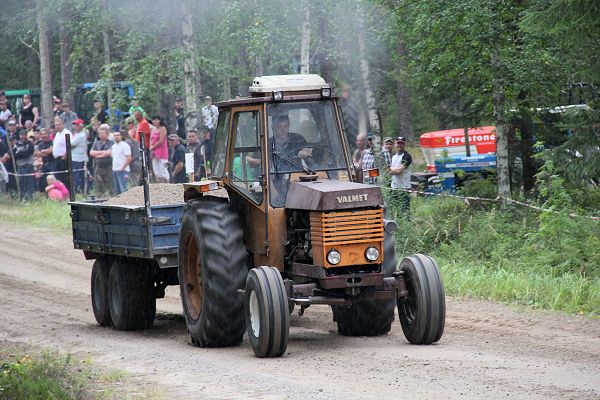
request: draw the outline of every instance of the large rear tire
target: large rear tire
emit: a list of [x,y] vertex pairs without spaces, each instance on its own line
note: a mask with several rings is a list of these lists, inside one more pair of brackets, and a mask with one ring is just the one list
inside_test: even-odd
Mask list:
[[97,323],[101,326],[110,326],[112,323],[110,312],[108,292],[108,288],[109,274],[112,262],[112,258],[108,256],[100,255],[94,262],[91,275],[91,296],[93,312]]
[[433,258],[422,254],[416,254],[401,260],[400,269],[403,274],[408,292],[408,296],[398,299],[397,303],[400,322],[406,339],[412,344],[430,344],[439,341],[444,331],[445,319],[445,294],[438,266]]
[[253,351],[257,357],[278,357],[283,355],[287,348],[289,334],[290,320],[288,299],[284,283],[279,271],[272,267],[261,266],[250,271],[247,278],[245,293],[245,312],[247,332]]
[[[380,300],[366,300],[354,303],[351,307],[332,306],[334,319],[337,323],[339,335],[348,336],[377,336],[386,334],[391,330],[391,326],[394,320],[395,299],[391,296],[390,299]],[[396,269],[395,242],[393,233],[384,232],[384,273],[385,277],[391,276]]]
[[152,327],[156,311],[156,300],[154,292],[154,284],[149,265],[144,262],[123,258],[117,258],[113,263],[109,275],[109,307],[114,329],[122,331],[146,329]]
[[243,235],[238,216],[226,202],[199,198],[187,201],[183,214],[179,239],[179,267],[178,271],[182,303],[187,327],[194,345],[205,347],[221,347],[237,345],[242,341],[244,330],[244,297],[242,292],[247,274],[245,247],[243,243]]

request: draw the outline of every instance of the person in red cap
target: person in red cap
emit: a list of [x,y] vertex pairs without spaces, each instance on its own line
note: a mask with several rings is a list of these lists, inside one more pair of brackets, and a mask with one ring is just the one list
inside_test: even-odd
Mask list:
[[87,132],[83,129],[84,121],[78,118],[72,121],[73,129],[71,139],[71,153],[73,170],[74,184],[74,189],[76,193],[84,193],[85,187],[85,169],[88,158],[87,149]]

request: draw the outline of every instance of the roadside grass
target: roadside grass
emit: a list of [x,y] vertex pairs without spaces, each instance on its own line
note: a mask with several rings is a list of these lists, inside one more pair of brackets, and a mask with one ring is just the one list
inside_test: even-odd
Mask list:
[[0,221],[6,221],[15,224],[25,224],[31,226],[47,228],[54,231],[66,233],[70,232],[71,223],[69,215],[70,209],[66,202],[58,202],[45,199],[37,199],[30,202],[21,202],[13,199],[8,196],[0,196]]
[[399,228],[396,232],[397,253],[399,257],[421,252],[434,256],[441,268],[446,290],[449,295],[481,298],[564,312],[600,316],[600,223],[592,220],[571,218],[565,213],[542,213],[522,208],[508,208],[502,211],[494,205],[466,205],[461,199],[445,198],[419,198],[411,198],[411,222],[404,220],[396,205],[390,205],[390,215],[398,215]]
[[30,347],[0,342],[0,395],[0,399],[13,400],[21,399],[40,400],[52,399],[61,400],[98,400],[140,398],[149,399],[158,399],[162,398],[155,388],[146,386],[142,388],[124,372],[119,370],[106,370],[95,367],[89,357],[81,360],[69,354],[63,354],[46,350],[40,351],[34,350]]

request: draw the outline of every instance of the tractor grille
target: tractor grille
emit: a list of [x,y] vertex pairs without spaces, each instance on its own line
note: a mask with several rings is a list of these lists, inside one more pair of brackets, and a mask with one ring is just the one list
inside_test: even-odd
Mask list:
[[383,213],[382,209],[356,211],[320,213],[312,212],[310,217],[311,235],[311,241],[313,245],[330,246],[364,243],[383,241],[384,234],[383,225]]

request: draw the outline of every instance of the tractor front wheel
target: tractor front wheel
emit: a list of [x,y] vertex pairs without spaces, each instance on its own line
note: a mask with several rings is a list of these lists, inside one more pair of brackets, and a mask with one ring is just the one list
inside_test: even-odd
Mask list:
[[290,320],[288,299],[283,280],[277,268],[261,266],[250,271],[247,277],[245,295],[245,311],[247,332],[253,351],[257,357],[278,357],[284,354],[286,350],[289,334]]
[[406,339],[412,344],[430,344],[439,341],[444,331],[445,319],[445,294],[438,266],[433,258],[420,254],[416,254],[403,259],[400,265],[400,270],[403,274],[408,295],[397,300],[397,304],[400,322]]

